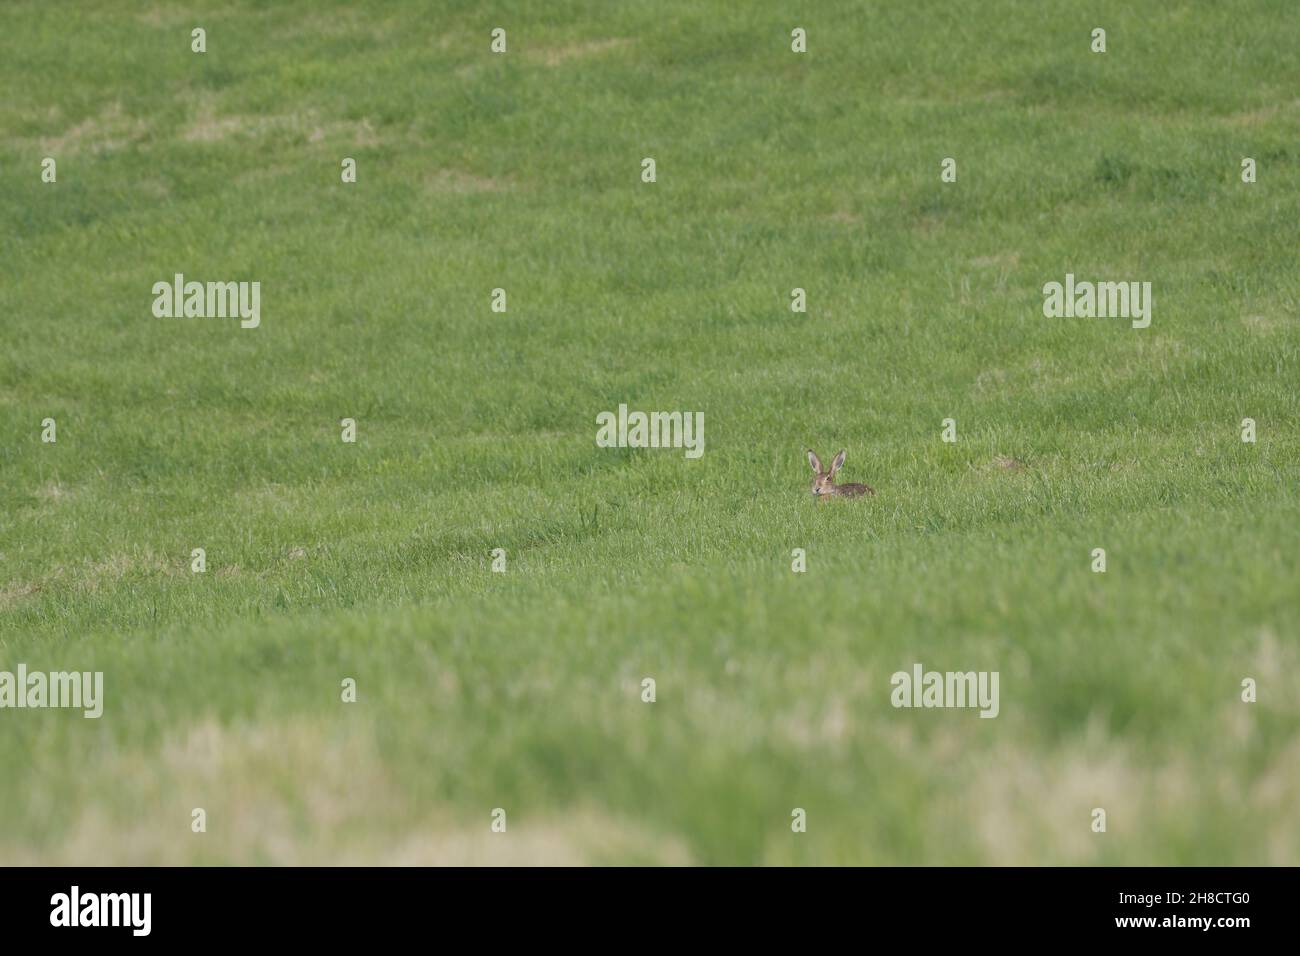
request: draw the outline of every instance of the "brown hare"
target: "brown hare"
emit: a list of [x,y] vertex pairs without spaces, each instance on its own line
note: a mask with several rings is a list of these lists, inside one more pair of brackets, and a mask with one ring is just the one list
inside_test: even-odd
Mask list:
[[823,471],[820,459],[812,449],[807,450],[809,463],[816,476],[812,484],[812,495],[823,499],[830,496],[853,497],[864,495],[874,495],[874,490],[865,484],[857,483],[834,484],[834,478],[845,462],[846,450],[841,450],[835,457],[828,471]]

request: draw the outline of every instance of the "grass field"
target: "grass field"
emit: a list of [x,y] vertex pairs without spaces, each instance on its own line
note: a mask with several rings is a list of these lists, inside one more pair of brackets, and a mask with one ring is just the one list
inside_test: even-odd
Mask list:
[[[1064,2],[574,3],[521,3],[220,3],[8,3],[0,15],[0,669],[103,671],[104,717],[63,710],[0,710],[0,863],[1300,864],[1300,270],[1300,7],[1292,2]],[[889,675],[919,662],[929,669],[1001,673],[1001,714],[893,708]],[[153,317],[151,286],[173,277],[261,281],[261,323]],[[618,408],[703,411],[706,453],[595,447],[596,415]],[[1065,277],[1152,282],[1153,321],[1043,317],[1043,284]],[[875,497],[819,503],[810,496],[805,448],[849,450],[842,480],[872,484]],[[489,51],[492,28],[507,29],[507,53]],[[808,53],[791,52],[792,28],[807,29]],[[190,52],[192,28],[207,30],[207,53]],[[57,183],[41,182],[42,158],[57,160]],[[341,183],[342,158],[357,160],[357,182]],[[1258,182],[1242,183],[1242,158],[1257,160]],[[807,290],[807,314],[790,310],[792,289]]]

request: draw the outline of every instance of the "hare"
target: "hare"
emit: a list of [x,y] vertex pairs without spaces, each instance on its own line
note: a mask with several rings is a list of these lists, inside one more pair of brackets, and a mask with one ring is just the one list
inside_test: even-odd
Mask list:
[[875,494],[874,490],[865,484],[858,483],[834,484],[834,477],[845,462],[846,451],[841,449],[832,462],[829,471],[823,471],[820,460],[814,451],[810,449],[807,452],[809,463],[816,476],[812,484],[812,495],[821,498],[828,496],[854,497]]

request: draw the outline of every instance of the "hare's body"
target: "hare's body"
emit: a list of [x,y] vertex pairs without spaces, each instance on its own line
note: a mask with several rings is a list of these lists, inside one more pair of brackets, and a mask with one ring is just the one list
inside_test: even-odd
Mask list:
[[823,500],[828,497],[842,497],[849,498],[867,495],[874,495],[874,490],[865,484],[857,483],[846,483],[837,486],[834,482],[835,476],[844,463],[847,451],[841,450],[835,457],[829,470],[824,471],[816,453],[810,449],[807,452],[809,463],[816,476],[812,484],[812,494]]
[[830,496],[855,497],[863,495],[874,495],[874,490],[865,484],[859,483],[847,483],[831,487]]

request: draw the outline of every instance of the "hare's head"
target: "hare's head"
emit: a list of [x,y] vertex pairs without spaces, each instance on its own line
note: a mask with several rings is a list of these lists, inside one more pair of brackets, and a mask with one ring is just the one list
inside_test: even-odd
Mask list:
[[833,494],[835,475],[843,465],[846,457],[846,451],[842,450],[836,455],[830,466],[829,470],[824,471],[820,460],[814,451],[810,449],[807,452],[809,463],[815,475],[812,485],[812,494],[816,496]]

